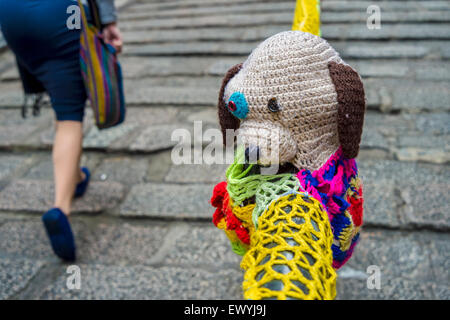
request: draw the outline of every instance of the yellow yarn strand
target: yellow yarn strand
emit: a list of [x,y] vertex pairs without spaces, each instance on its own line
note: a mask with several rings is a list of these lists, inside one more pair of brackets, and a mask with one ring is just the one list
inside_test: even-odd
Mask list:
[[332,255],[331,246],[333,237],[327,214],[319,202],[305,193],[292,193],[283,196],[272,202],[268,209],[259,217],[259,228],[253,232],[251,239],[251,249],[245,254],[240,267],[246,270],[243,284],[244,298],[253,300],[268,299],[300,299],[304,300],[323,299],[334,299],[336,295],[336,273],[332,266]]
[[[252,213],[255,207],[255,204],[251,204],[243,207],[239,206],[234,206],[232,201],[230,198],[230,205],[232,209],[234,215],[241,221],[243,226],[249,231],[249,236],[253,233],[255,228],[252,221]],[[236,234],[234,230],[227,229],[227,225],[225,217],[218,222],[217,227],[224,231],[231,243],[232,250],[237,254],[243,256],[248,250],[249,246],[241,241]]]
[[354,226],[353,220],[349,212],[345,211],[344,213],[347,218],[351,221],[353,221],[346,228],[342,230],[339,236],[339,244],[340,250],[345,251],[349,249],[351,245],[353,239],[355,235],[359,230],[359,228]]
[[320,0],[297,0],[292,29],[293,30],[301,31],[310,33],[317,36],[321,36],[320,27]]
[[255,204],[250,204],[246,206],[240,207],[242,206],[236,206],[234,205],[232,200],[230,198],[230,204],[234,215],[241,221],[243,226],[249,231],[250,236],[254,231],[255,227],[252,221],[252,214],[255,208]]

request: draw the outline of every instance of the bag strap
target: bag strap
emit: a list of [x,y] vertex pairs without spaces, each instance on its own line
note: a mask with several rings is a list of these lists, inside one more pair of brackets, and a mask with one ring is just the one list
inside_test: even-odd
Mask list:
[[[97,4],[95,0],[87,0],[89,8],[93,22],[93,25],[100,31],[102,30],[102,26],[101,22],[99,9]],[[78,0],[78,3],[80,8],[83,25],[86,26],[88,25],[86,13],[83,5],[81,1],[82,0]]]
[[102,30],[102,24],[101,22],[99,9],[97,4],[95,0],[88,0],[88,2],[90,10],[94,25],[99,29],[97,30]]

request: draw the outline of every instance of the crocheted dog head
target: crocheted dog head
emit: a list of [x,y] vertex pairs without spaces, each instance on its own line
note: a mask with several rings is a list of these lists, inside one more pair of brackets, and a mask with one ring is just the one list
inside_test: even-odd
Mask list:
[[338,148],[342,147],[345,158],[353,158],[357,156],[362,132],[365,108],[364,88],[358,73],[345,63],[334,49],[322,38],[299,31],[290,31],[277,34],[264,41],[255,49],[244,63],[232,67],[225,75],[219,97],[219,119],[225,143],[226,129],[237,129],[242,143],[247,147],[257,147],[259,164],[266,165],[272,163],[291,163],[298,169],[316,170],[322,166]]

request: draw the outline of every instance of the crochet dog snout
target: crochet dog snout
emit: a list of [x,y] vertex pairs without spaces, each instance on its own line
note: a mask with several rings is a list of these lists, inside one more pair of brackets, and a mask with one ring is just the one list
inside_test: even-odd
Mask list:
[[247,146],[249,147],[245,148],[245,160],[247,164],[254,163],[255,163],[259,160],[260,154],[260,150],[258,146]]
[[294,159],[297,152],[296,142],[292,138],[290,132],[279,123],[254,121],[249,120],[242,123],[241,127],[238,130],[238,144],[245,146],[245,148],[258,148],[258,158],[252,157],[251,160],[257,160],[258,164],[262,165],[281,164],[290,162]]

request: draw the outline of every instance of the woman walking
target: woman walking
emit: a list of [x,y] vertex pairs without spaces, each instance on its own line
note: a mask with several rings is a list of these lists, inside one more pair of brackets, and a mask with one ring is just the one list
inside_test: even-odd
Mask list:
[[[56,130],[52,154],[54,174],[55,191],[53,208],[44,214],[42,219],[54,251],[60,258],[70,261],[75,260],[75,243],[68,218],[70,214],[73,197],[82,197],[86,191],[91,176],[87,167],[80,168],[80,160],[82,152],[82,125],[85,103],[87,97],[83,82],[79,61],[80,39],[80,30],[67,28],[67,21],[70,16],[67,12],[69,7],[78,4],[73,0],[0,0],[0,26],[9,47],[15,54],[25,92],[38,92],[40,88],[48,93],[56,116]],[[115,47],[119,53],[122,45],[121,35],[116,24],[116,13],[113,0],[97,0],[103,26],[103,36],[105,41]]]

